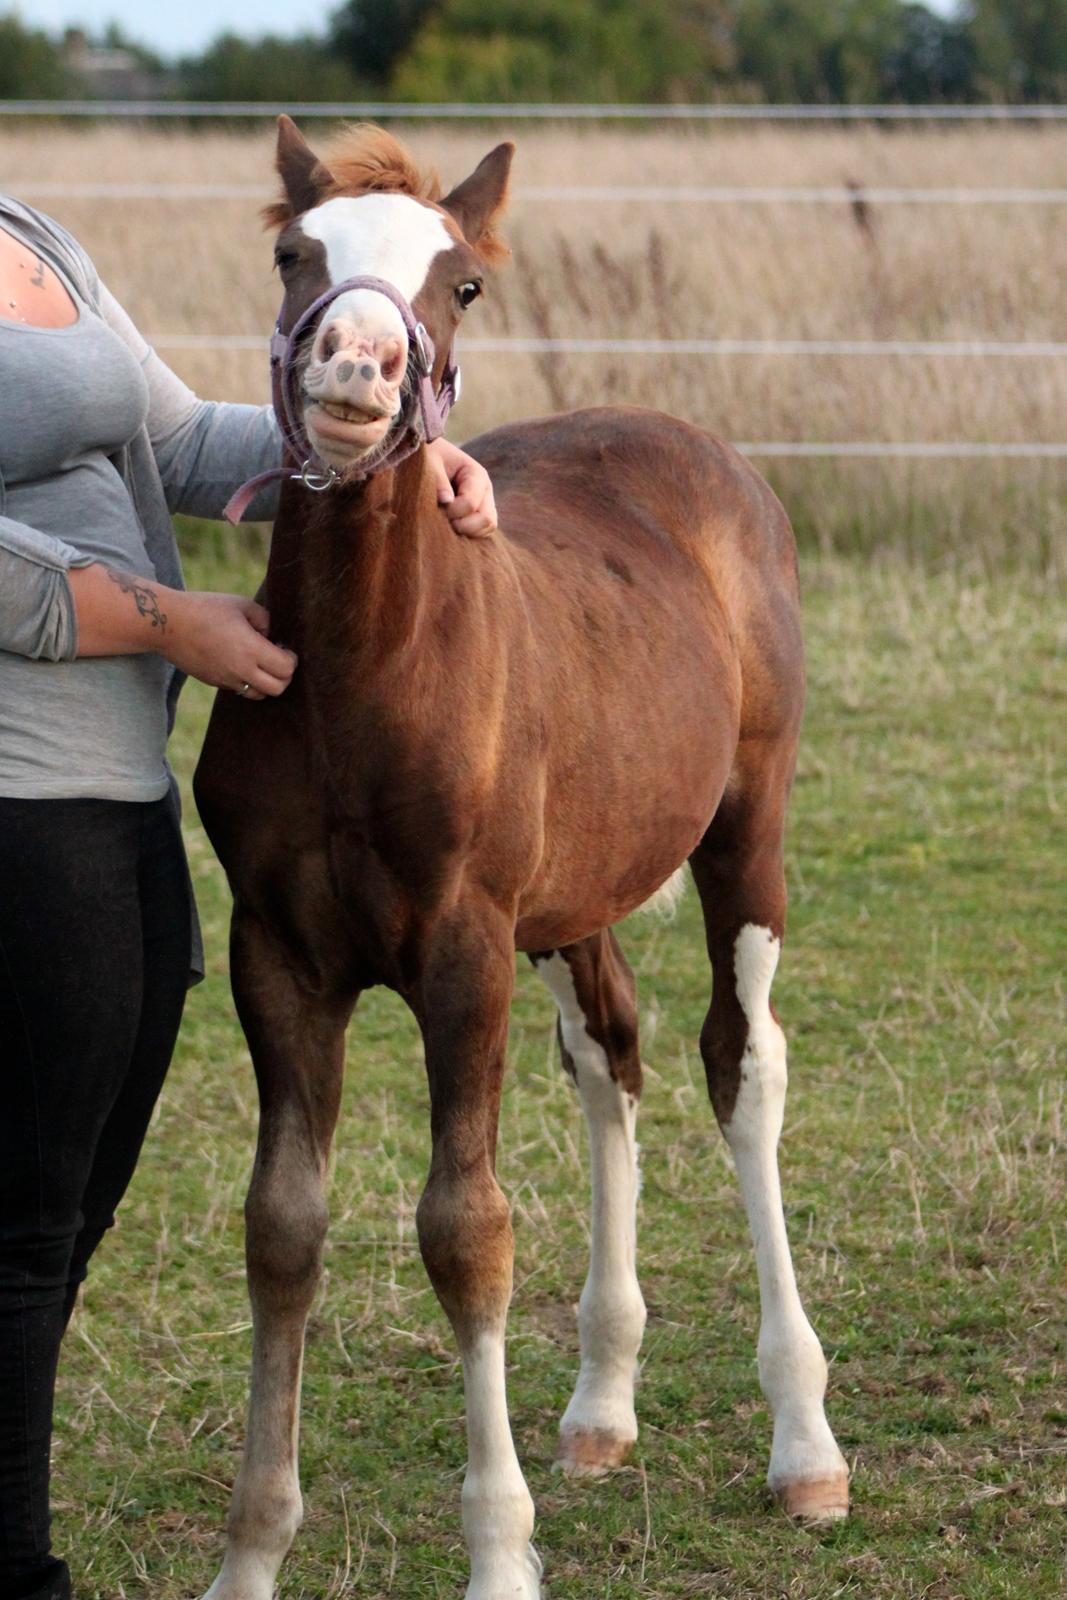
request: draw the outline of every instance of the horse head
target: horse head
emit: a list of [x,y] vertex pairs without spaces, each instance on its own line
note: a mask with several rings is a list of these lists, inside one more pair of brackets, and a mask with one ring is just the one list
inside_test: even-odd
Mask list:
[[[285,292],[277,331],[287,337],[306,319],[294,356],[290,403],[315,454],[337,473],[357,468],[369,458],[384,459],[391,439],[409,426],[425,357],[433,392],[440,391],[454,338],[466,308],[482,293],[486,269],[506,253],[494,229],[505,205],[513,145],[504,142],[488,154],[469,177],[442,197],[436,177],[420,173],[397,140],[380,128],[361,124],[349,129],[325,159],[317,157],[289,117],[279,118],[277,165],[283,188],[282,198],[264,212],[269,225],[279,228],[274,255]],[[354,279],[376,279],[380,286],[346,286]]]

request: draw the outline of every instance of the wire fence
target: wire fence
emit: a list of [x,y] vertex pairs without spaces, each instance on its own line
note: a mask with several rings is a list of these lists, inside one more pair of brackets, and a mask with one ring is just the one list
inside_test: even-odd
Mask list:
[[[934,188],[846,185],[815,186],[689,185],[527,185],[514,188],[512,198],[521,202],[622,203],[802,205],[824,204],[835,205],[1062,205],[1067,203],[1067,188],[944,187]],[[45,180],[26,180],[16,177],[6,184],[7,191],[28,199],[123,201],[139,200],[182,201],[263,201],[263,185],[172,183],[74,183]]]
[[[705,340],[488,337],[464,339],[459,353],[463,359],[484,354],[617,354],[627,356],[850,356],[1063,358],[1067,356],[1067,341],[989,341]],[[765,441],[739,441],[735,447],[745,455],[781,459],[986,460],[1067,461],[1067,443],[1031,441]],[[268,346],[265,336],[172,333],[149,338],[159,351],[248,351],[264,355]]]
[[0,99],[0,115],[20,117],[147,119],[269,119],[283,113],[304,119],[370,119],[379,120],[499,121],[778,122],[996,122],[1051,123],[1067,121],[1067,104],[1014,105],[798,104],[608,104],[522,103],[298,102]]
[[[614,354],[628,356],[698,356],[785,357],[792,356],[937,358],[1043,358],[1067,356],[1067,341],[928,341],[912,340],[754,339],[711,338],[707,339],[489,336],[462,339],[462,354]],[[268,347],[266,335],[165,333],[147,337],[158,350],[263,351]]]
[[898,441],[765,441],[761,442],[738,442],[735,447],[743,454],[773,458],[817,459],[821,458],[941,460],[948,459],[973,460],[1067,460],[1067,443],[1052,442]]

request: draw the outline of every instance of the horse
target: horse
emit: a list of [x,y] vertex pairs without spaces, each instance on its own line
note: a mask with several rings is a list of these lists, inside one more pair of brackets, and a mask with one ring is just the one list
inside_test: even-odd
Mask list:
[[591,1263],[579,1303],[580,1373],[560,1424],[558,1461],[567,1473],[597,1476],[623,1463],[637,1438],[633,1380],[646,1314],[635,1270],[636,1117],[642,1082],[634,982],[612,925],[669,887],[688,861],[703,908],[713,987],[700,1043],[713,1110],[733,1154],[754,1241],[761,1307],[757,1370],[774,1417],[768,1485],[791,1516],[812,1522],[846,1515],[849,1471],[824,1415],[827,1363],[798,1295],[784,1222],[776,1154],[786,1087],[786,1041],[769,998],[784,928],[783,828],[805,692],[794,537],[782,505],[741,454],[699,428],[647,408],[599,407],[496,428],[468,446],[495,483],[500,531],[473,539],[454,531],[438,505],[424,448],[458,387],[452,340],[504,249],[498,233],[514,146],[499,144],[448,194],[383,130],[357,125],[321,160],[283,116],[276,146],[282,198],[266,211],[285,295],[274,340],[275,398],[289,450],[263,590],[273,636],[298,651],[300,666],[286,695],[259,703],[220,691],[194,782],[199,812],[232,886],[231,985],[256,1072],[262,1116],[246,1211],[246,1251],[254,1336],[246,1446],[232,1498],[224,1560],[207,1600],[267,1600],[302,1516],[296,1449],[303,1340],[327,1231],[325,1168],[339,1108],[346,1029],[361,990],[384,983],[410,1006],[424,1039],[432,1151],[416,1218],[421,1257],[459,1345],[469,1454],[460,1502],[470,1567],[468,1600],[533,1600],[541,1593],[533,1505],[514,1447],[505,1392],[505,1321],[512,1289],[513,1231],[494,1160],[516,951],[526,953],[556,1000],[562,1063],[577,1087],[588,1130],[592,1179]]

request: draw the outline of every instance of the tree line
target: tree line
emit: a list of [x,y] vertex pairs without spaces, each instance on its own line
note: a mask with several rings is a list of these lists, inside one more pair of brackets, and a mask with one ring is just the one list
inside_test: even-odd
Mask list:
[[[250,39],[223,33],[199,56],[167,64],[112,29],[101,43],[127,51],[167,97],[209,100],[304,100],[704,102],[926,103],[1062,101],[1067,98],[1067,0],[966,0],[947,18],[913,0],[545,0],[348,0],[334,11],[322,35]],[[0,98],[44,98],[85,94],[87,83],[61,42],[11,16],[0,18]]]

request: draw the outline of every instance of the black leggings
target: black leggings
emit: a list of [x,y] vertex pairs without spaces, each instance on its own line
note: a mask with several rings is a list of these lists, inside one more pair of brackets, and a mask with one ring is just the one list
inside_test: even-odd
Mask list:
[[65,1563],[50,1556],[49,1458],[54,1386],[60,1342],[89,1261],[129,1183],[177,1035],[188,977],[191,908],[181,835],[167,802],[129,803],[100,800],[0,800],[0,1600],[68,1600],[71,1582]]

